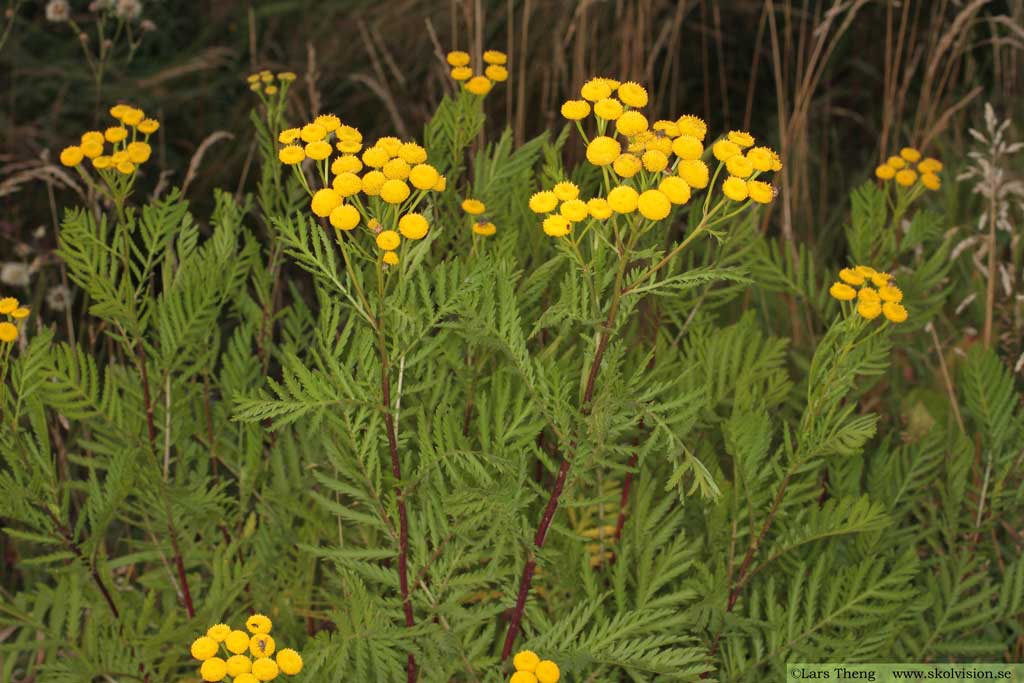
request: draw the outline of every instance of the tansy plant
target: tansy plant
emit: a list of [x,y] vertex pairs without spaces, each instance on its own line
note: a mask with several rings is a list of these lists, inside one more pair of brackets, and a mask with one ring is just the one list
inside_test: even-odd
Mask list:
[[[646,89],[638,83],[595,77],[581,86],[581,99],[564,102],[561,115],[573,122],[586,147],[586,161],[600,172],[597,195],[584,198],[578,185],[565,179],[531,196],[528,208],[543,217],[541,227],[572,259],[586,283],[589,312],[594,320],[604,320],[596,327],[591,361],[579,387],[578,410],[588,415],[608,344],[622,330],[639,299],[647,294],[683,290],[699,282],[736,278],[736,274],[727,270],[703,270],[659,277],[695,239],[706,233],[721,237],[729,222],[753,204],[768,204],[775,194],[771,185],[761,179],[762,174],[781,169],[781,160],[771,148],[755,146],[755,138],[745,131],[732,131],[718,139],[706,150],[707,125],[693,114],[651,123],[643,111],[650,100]],[[502,650],[502,659],[511,655],[530,590],[538,552],[543,549],[574,458],[575,442],[568,438],[558,473],[528,553]],[[687,235],[668,249],[661,249],[667,229],[692,200],[695,206]],[[716,163],[712,173],[705,158],[713,158]],[[703,199],[695,199],[695,194],[706,189]]]
[[468,52],[458,50],[448,52],[446,56],[447,64],[451,67],[450,75],[453,80],[461,84],[464,91],[473,95],[482,97],[488,94],[496,83],[505,82],[508,78],[507,55],[503,52],[494,49],[483,52],[482,59],[485,66],[482,74],[474,74],[474,70],[470,65],[471,57]]

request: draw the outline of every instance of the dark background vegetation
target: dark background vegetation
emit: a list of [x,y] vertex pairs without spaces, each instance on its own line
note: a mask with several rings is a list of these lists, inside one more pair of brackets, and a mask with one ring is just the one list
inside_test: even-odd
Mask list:
[[[988,100],[1001,116],[1014,118],[1020,108],[1024,7],[1023,0],[850,0],[831,2],[784,0],[398,0],[387,3],[351,0],[241,2],[145,0],[133,34],[138,38],[141,19],[154,23],[131,56],[125,40],[117,43],[98,90],[72,24],[46,21],[44,0],[7,0],[7,39],[0,53],[0,253],[36,260],[53,244],[53,227],[63,207],[77,198],[49,162],[84,130],[102,124],[109,104],[130,101],[164,121],[157,139],[157,159],[141,186],[148,192],[161,184],[182,185],[191,166],[188,194],[193,203],[205,206],[216,186],[243,192],[254,184],[252,131],[247,118],[256,100],[246,88],[245,76],[256,69],[291,70],[300,75],[291,97],[291,121],[301,122],[320,112],[334,112],[372,137],[377,134],[418,135],[441,95],[452,87],[443,60],[444,50],[497,48],[509,52],[511,79],[488,96],[489,126],[511,125],[519,142],[560,123],[558,105],[593,74],[633,79],[649,86],[654,110],[666,118],[694,112],[708,120],[712,130],[743,127],[781,150],[787,166],[777,179],[782,193],[768,221],[788,239],[830,244],[847,209],[846,194],[874,164],[906,143],[941,157],[954,173],[969,144],[968,130]],[[72,18],[96,48],[95,17],[86,0],[71,0]]]

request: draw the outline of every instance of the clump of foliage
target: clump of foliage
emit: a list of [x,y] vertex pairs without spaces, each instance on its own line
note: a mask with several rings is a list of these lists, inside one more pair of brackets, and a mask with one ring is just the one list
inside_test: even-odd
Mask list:
[[[456,83],[416,142],[386,136],[366,146],[359,131],[329,114],[289,127],[282,92],[293,75],[249,79],[260,100],[252,115],[260,164],[257,193],[238,197],[218,191],[209,219],[196,218],[178,190],[144,203],[129,198],[136,166],[100,168],[79,144],[63,161],[104,181],[92,205],[65,210],[58,252],[87,303],[88,323],[76,329],[40,324],[15,301],[0,349],[0,511],[12,572],[2,585],[0,667],[5,680],[268,680],[287,667],[301,680],[445,681],[686,680],[758,681],[783,676],[786,661],[949,661],[1011,658],[1024,610],[1024,564],[1020,549],[1022,417],[1013,376],[997,355],[980,344],[937,373],[923,355],[952,287],[954,235],[931,200],[941,184],[897,172],[919,152],[910,148],[889,162],[895,183],[866,181],[852,193],[843,264],[763,233],[760,220],[778,189],[765,180],[786,161],[742,130],[710,137],[701,118],[647,119],[648,92],[636,83],[594,78],[562,110],[567,126],[515,146],[510,131],[487,135],[483,101],[506,76],[504,54],[487,51],[485,76],[467,74],[463,54],[448,55]],[[210,623],[252,623],[249,646],[265,651],[271,622],[296,655],[235,670],[214,654],[231,635]],[[562,151],[573,128],[586,146],[586,162],[567,167]],[[778,320],[799,319],[800,338],[779,333]]]

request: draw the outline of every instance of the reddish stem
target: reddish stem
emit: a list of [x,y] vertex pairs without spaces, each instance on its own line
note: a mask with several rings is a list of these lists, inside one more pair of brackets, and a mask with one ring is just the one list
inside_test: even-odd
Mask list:
[[[399,543],[398,572],[406,627],[410,628],[414,626],[413,608],[411,603],[407,572],[408,558],[408,521],[403,489],[400,484],[396,484],[396,496],[399,520]],[[396,435],[393,417],[390,411],[391,403],[389,373],[386,355],[382,354],[382,396],[385,407],[384,418],[390,454],[392,473],[397,482],[401,482],[401,469]],[[410,683],[414,683],[416,679],[416,664],[414,656],[410,651],[407,656],[407,678]]]
[[[534,546],[530,551],[522,574],[516,602],[503,646],[501,660],[506,660],[510,655],[520,627],[536,564],[537,554],[543,547],[569,472],[575,443],[570,443],[570,451],[562,461],[556,480],[534,538]],[[601,335],[589,373],[585,390],[582,400],[582,408],[584,415],[588,412],[601,362],[609,341],[609,333],[605,332]],[[614,309],[611,317],[613,321]]]
[[638,453],[633,453],[628,462],[629,470],[624,479],[622,491],[620,499],[620,509],[616,525],[614,536],[616,542],[620,540],[627,514],[627,509],[633,476],[633,471],[638,461]]

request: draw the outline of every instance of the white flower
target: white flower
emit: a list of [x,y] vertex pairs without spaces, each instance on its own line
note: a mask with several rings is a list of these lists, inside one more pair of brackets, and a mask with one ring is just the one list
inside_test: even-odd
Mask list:
[[67,308],[71,301],[71,293],[68,287],[61,285],[56,285],[48,290],[46,297],[46,302],[49,308],[55,311],[62,311]]
[[49,0],[45,8],[45,16],[48,21],[58,23],[66,22],[70,17],[70,8],[67,0]]
[[130,21],[136,20],[141,15],[142,9],[142,5],[141,0],[117,0],[115,8],[115,13],[118,18],[123,20]]
[[30,280],[30,273],[28,265],[18,262],[5,262],[0,267],[0,282],[6,285],[14,287],[27,287]]

